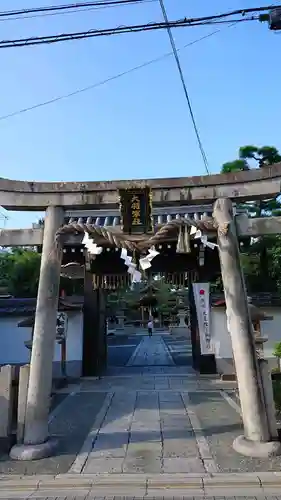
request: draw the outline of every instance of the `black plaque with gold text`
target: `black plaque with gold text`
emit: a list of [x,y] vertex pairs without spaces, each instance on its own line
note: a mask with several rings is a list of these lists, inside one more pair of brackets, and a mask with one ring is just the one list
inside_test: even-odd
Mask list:
[[150,189],[147,187],[145,188],[140,188],[122,189],[119,191],[120,199],[120,207],[122,220],[123,232],[130,234],[143,233],[152,232],[151,193]]

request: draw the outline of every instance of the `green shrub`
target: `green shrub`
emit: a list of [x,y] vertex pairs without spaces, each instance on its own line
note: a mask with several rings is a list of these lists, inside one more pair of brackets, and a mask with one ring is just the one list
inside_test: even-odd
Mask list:
[[277,343],[276,342],[275,347],[273,353],[273,355],[277,358],[278,364],[278,370],[281,371],[281,342]]
[[273,392],[275,405],[277,414],[280,414],[281,412],[281,380],[274,380],[273,383]]

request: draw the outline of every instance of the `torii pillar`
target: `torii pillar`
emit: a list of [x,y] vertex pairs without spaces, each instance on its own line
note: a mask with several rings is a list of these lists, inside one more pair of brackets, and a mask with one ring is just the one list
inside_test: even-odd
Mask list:
[[233,354],[235,363],[241,406],[244,429],[244,435],[240,436],[234,441],[233,446],[236,451],[246,456],[255,457],[267,457],[281,454],[281,443],[270,432],[270,426],[268,419],[262,384],[261,375],[257,359],[255,344],[251,320],[249,312],[246,289],[240,259],[238,241],[232,203],[229,199],[219,199],[215,202],[213,216],[218,228],[218,243],[222,277],[224,289],[228,330],[231,337]]
[[55,240],[57,231],[63,223],[64,217],[64,210],[60,207],[49,206],[46,211],[46,216],[44,224],[44,232],[40,274],[36,308],[34,331],[31,359],[24,436],[24,443],[13,447],[10,452],[11,458],[17,460],[34,460],[48,457],[54,453],[57,444],[55,440],[49,439],[48,424],[52,378],[52,372],[54,349],[56,334],[56,325],[58,304],[62,249],[60,244],[56,244]]

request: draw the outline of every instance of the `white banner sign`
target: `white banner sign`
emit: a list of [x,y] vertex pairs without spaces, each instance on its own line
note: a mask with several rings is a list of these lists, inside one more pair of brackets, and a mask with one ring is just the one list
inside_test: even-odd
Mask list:
[[214,354],[214,347],[212,342],[210,324],[210,283],[193,283],[194,297],[197,315],[200,340],[201,352],[203,354]]
[[56,334],[57,341],[58,340],[66,339],[67,335],[68,318],[66,313],[62,312],[58,312],[57,315]]

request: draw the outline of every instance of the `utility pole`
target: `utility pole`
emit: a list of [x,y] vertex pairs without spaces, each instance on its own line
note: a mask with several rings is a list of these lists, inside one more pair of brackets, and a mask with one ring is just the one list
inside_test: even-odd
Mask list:
[[3,228],[7,227],[6,226],[7,220],[8,222],[9,217],[2,212],[2,210],[0,210],[0,215],[1,227],[3,223]]

